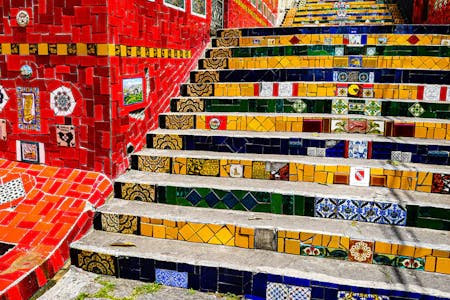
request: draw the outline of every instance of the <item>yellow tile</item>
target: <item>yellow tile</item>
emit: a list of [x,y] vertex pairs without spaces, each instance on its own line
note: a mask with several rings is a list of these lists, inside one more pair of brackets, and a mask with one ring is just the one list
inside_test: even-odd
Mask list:
[[161,225],[163,224],[163,220],[161,219],[153,219],[155,218],[151,219],[151,222],[152,224]]
[[434,134],[435,128],[428,128],[427,130],[427,134],[426,138],[431,138],[431,140],[434,136]]
[[417,183],[417,179],[416,178],[408,177],[401,177],[401,184],[400,188],[403,190],[413,190],[413,192],[416,188]]
[[391,254],[396,255],[397,255],[398,250],[398,246],[400,246],[396,244],[392,244],[391,247]]
[[314,177],[314,182],[324,184],[327,182],[327,172],[315,172]]
[[339,248],[345,249],[349,249],[349,241],[350,241],[349,237],[340,237],[340,246]]
[[285,253],[296,254],[300,254],[300,243],[298,240],[294,240],[286,239],[285,242]]
[[387,254],[391,254],[391,245],[390,243],[386,243],[377,241],[375,243],[375,247],[374,252],[377,253]]
[[152,237],[153,233],[153,228],[151,224],[143,223],[141,222],[140,226],[141,234],[141,235],[145,236]]
[[428,256],[427,258],[426,256],[424,270],[427,271],[431,272],[435,272],[436,268],[436,263],[437,259],[436,257]]
[[322,237],[321,247],[322,246],[326,246],[324,247],[328,246],[328,245],[331,240],[332,236],[323,234]]
[[434,132],[434,139],[445,139],[446,131],[446,129],[444,128],[436,128]]
[[237,234],[235,236],[235,245],[236,247],[245,248],[249,248],[249,237],[245,235],[241,235]]
[[384,170],[381,168],[371,168],[370,173],[372,175],[384,175],[383,172]]
[[233,238],[234,234],[234,232],[229,232],[231,231],[227,228],[225,227],[221,229],[214,235],[223,243],[221,244],[226,244]]
[[[196,118],[196,123],[195,125],[196,129],[206,129],[206,126],[205,115],[198,115],[194,118]],[[227,127],[228,125],[228,119],[227,121]]]
[[67,49],[67,44],[57,44],[57,55],[66,55],[68,54]]
[[314,169],[315,169],[313,165],[304,165],[303,172],[304,170],[304,176],[310,177],[314,177]]
[[350,171],[350,166],[344,166],[338,165],[337,168],[338,166],[337,172],[340,173],[349,173]]
[[209,244],[222,245],[226,245],[216,237],[215,236],[213,237],[209,240],[206,242]]
[[416,191],[430,193],[431,191],[431,186],[417,186],[416,189]]
[[424,127],[417,127],[416,125],[415,130],[415,134],[413,135],[417,138],[425,138],[427,134],[427,129]]
[[277,245],[278,243],[277,247],[278,245],[277,250],[279,252],[284,252],[284,239],[282,238],[278,238],[278,242]]
[[333,184],[334,182],[334,174],[330,172],[329,174],[328,172],[327,179],[326,183],[329,184]]
[[414,257],[423,257],[427,256],[432,255],[432,250],[428,248],[422,248],[416,247],[415,250]]
[[450,274],[450,259],[448,258],[437,258],[436,267],[436,272],[446,274]]
[[397,255],[410,256],[414,256],[415,248],[416,247],[404,245],[398,245]]
[[22,55],[29,55],[29,44],[19,44],[19,54]]
[[167,227],[176,227],[176,222],[171,220],[163,220],[163,225]]
[[397,176],[387,176],[387,187],[390,188],[399,189],[401,184],[401,177]]
[[299,232],[290,231],[286,231],[285,233],[285,237],[291,239],[299,239]]
[[[77,51],[77,55],[82,56],[87,56],[87,45],[83,43],[77,43],[76,45]],[[126,55],[126,47],[122,53],[125,55]]]
[[435,250],[434,248],[432,255],[436,257],[449,258],[449,252],[447,251],[439,250]]
[[305,243],[309,244],[313,241],[309,241],[314,237],[314,234],[313,233],[309,233],[301,232],[300,235],[300,241],[303,243]]
[[207,242],[214,236],[214,232],[205,224],[200,230],[196,231],[196,234],[200,237],[203,242]]
[[187,224],[185,224],[185,225],[179,228],[178,235],[178,240],[184,240],[186,241],[190,239],[195,233],[195,232],[191,226]]
[[317,246],[321,246],[322,244],[322,234],[314,234],[312,241],[312,245]]
[[174,227],[166,227],[166,237],[164,238],[169,239],[176,240],[178,237],[178,228]]
[[285,230],[281,230],[277,232],[278,239],[279,238],[285,238],[286,236],[286,232]]
[[162,238],[163,240],[166,236],[166,227],[161,225],[153,225],[153,237],[158,238]]
[[432,183],[432,173],[426,172],[418,172],[418,184],[421,185],[431,185]]

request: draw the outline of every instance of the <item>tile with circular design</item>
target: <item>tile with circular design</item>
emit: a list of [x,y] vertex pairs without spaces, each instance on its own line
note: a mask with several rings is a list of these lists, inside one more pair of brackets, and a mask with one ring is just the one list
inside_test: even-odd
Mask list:
[[370,241],[368,241],[354,240],[350,239],[349,246],[349,250],[348,257],[349,261],[352,261],[366,263],[372,263],[373,256],[374,242]]

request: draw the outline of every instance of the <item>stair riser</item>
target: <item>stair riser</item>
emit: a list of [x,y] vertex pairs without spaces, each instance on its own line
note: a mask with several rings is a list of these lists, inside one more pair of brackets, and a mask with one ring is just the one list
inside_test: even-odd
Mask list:
[[196,222],[154,219],[144,217],[107,213],[97,213],[94,219],[94,229],[117,233],[140,235],[149,237],[226,246],[253,249],[258,249],[290,254],[308,256],[314,256],[322,258],[331,258],[362,263],[377,264],[442,273],[450,273],[446,266],[450,260],[450,252],[420,247],[402,245],[377,241],[365,241],[345,236],[324,235],[310,232],[302,232],[288,231],[276,228],[270,229],[263,227],[248,228],[229,224],[204,224]]
[[[342,297],[353,292],[353,296],[358,296],[354,293],[360,293],[360,297],[374,297],[378,295],[378,299],[385,300],[389,297],[394,300],[397,295],[403,300],[438,300],[434,297],[400,290],[375,289],[370,286],[351,286],[336,282],[327,282],[312,280],[305,278],[296,278],[267,273],[259,273],[242,270],[236,268],[232,269],[221,267],[213,267],[205,265],[194,265],[176,261],[165,261],[148,258],[114,255],[93,252],[76,249],[71,249],[71,258],[72,264],[85,270],[94,273],[147,282],[152,282],[156,281],[164,284],[208,292],[231,293],[238,295],[246,294],[261,298],[252,299],[265,299],[267,285],[274,286],[271,282],[283,284],[286,289],[290,286],[300,287],[304,293],[311,295],[313,299],[343,299],[338,297],[338,293]],[[156,277],[157,273],[167,275],[168,280]]]
[[[197,98],[175,98],[171,99],[171,112],[242,112],[295,113],[319,113],[345,115],[374,115],[389,116],[410,117],[431,118],[450,119],[450,105],[443,102],[437,103],[430,103],[424,102],[418,103],[414,103],[403,101],[394,101],[375,99],[354,98],[316,99],[299,98],[279,99],[267,99],[249,98],[245,99],[225,98],[214,99],[208,98]],[[280,85],[276,85],[278,89]]]
[[304,116],[299,117],[295,116],[291,117],[270,115],[269,116],[221,115],[199,115],[189,114],[169,115],[161,114],[158,119],[160,128],[165,129],[185,130],[189,129],[241,131],[260,132],[302,132],[333,133],[337,134],[344,133],[375,135],[382,135],[388,137],[406,137],[423,138],[439,140],[450,140],[450,123],[446,122],[432,121],[425,123],[418,118],[416,122],[412,121],[386,121],[381,118],[379,119],[373,118],[366,120],[358,118],[344,117],[338,117],[334,118],[317,116],[310,117]]
[[191,135],[183,135],[182,132],[178,134],[147,134],[147,148],[158,149],[208,151],[230,153],[244,153],[290,155],[332,157],[366,159],[373,159],[397,161],[405,163],[409,162],[431,164],[450,165],[450,146],[434,145],[419,145],[415,143],[408,144],[404,143],[349,140],[328,139],[328,136],[320,139],[285,138],[267,137],[269,138],[255,137],[224,136],[218,134],[213,136]]
[[224,70],[192,71],[190,77],[190,83],[234,82],[256,82],[260,81],[271,82],[292,82],[296,81],[307,82],[318,82],[322,81],[331,82],[358,82],[362,84],[375,82],[380,83],[409,83],[436,84],[445,84],[450,82],[450,73],[447,71],[421,71],[419,75],[416,71],[392,69],[359,69],[355,68],[350,71],[343,69],[311,69],[291,69],[249,70],[245,69],[237,70]]
[[[277,214],[292,215],[356,221],[391,225],[427,228],[442,230],[450,230],[450,210],[445,208],[411,205],[399,205],[389,199],[384,200],[388,202],[356,199],[337,199],[330,195],[330,198],[305,196],[301,194],[283,194],[267,192],[259,192],[239,190],[229,190],[195,187],[166,186],[134,183],[115,182],[115,198],[136,201],[152,202],[176,205],[247,211],[252,212],[265,212]],[[343,213],[350,203],[354,209],[350,214]]]

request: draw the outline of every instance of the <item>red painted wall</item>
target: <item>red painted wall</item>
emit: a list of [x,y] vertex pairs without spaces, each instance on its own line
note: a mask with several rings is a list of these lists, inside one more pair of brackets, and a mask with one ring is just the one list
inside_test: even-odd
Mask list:
[[276,13],[278,9],[278,0],[226,0],[224,7],[224,28],[260,27],[270,27],[275,23],[276,17]]
[[[45,158],[45,164],[86,169],[103,172],[113,177],[123,172],[127,166],[126,147],[131,143],[135,149],[141,148],[145,139],[145,133],[156,126],[157,113],[168,110],[170,97],[177,95],[179,83],[184,81],[209,39],[210,9],[210,0],[206,2],[207,17],[193,16],[191,10],[191,0],[187,0],[183,11],[164,5],[162,0],[151,1],[143,0],[124,1],[116,0],[16,0],[12,2],[4,0],[0,2],[0,41],[2,45],[0,59],[1,85],[9,99],[0,111],[0,119],[5,120],[6,136],[0,135],[0,156],[12,160],[17,159],[17,141],[25,141],[27,145],[22,145],[23,149],[28,149],[29,143],[40,142],[40,156]],[[150,94],[146,94],[144,84],[143,103],[129,107],[123,105],[122,80],[128,78],[145,78],[144,68],[148,70]],[[52,108],[53,98],[61,86],[70,90],[76,103],[72,113],[58,117]],[[56,135],[57,125],[70,125],[74,126],[75,140],[74,147],[58,145]],[[20,106],[31,90],[33,94],[36,106],[32,125],[26,124],[27,117],[20,113]],[[153,58],[152,48],[167,49],[184,50],[184,54],[191,53],[190,58]],[[15,20],[17,13],[25,9],[30,14],[30,23],[25,27],[19,27]],[[29,65],[33,72],[31,78],[25,80],[20,74],[20,68],[24,65]],[[144,117],[132,118],[128,113],[134,109],[141,109]],[[18,87],[26,88],[23,94],[18,94]],[[137,48],[132,46],[143,46],[140,56]]]

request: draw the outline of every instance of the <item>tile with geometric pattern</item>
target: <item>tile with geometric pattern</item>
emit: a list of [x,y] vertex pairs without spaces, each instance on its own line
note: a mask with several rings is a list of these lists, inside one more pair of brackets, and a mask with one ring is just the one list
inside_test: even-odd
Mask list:
[[156,268],[155,269],[155,282],[163,285],[181,288],[187,288],[188,286],[188,273],[186,272],[179,272],[171,270]]

